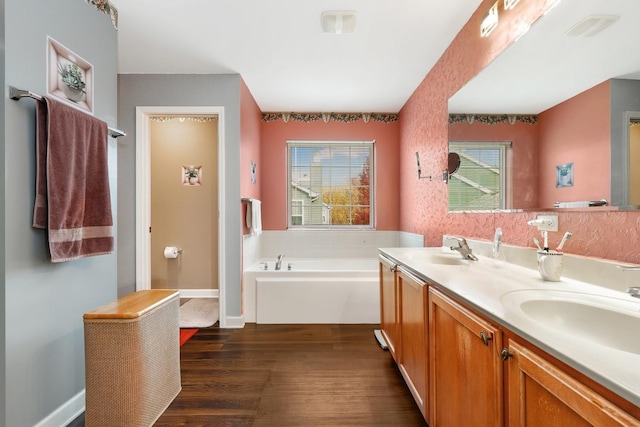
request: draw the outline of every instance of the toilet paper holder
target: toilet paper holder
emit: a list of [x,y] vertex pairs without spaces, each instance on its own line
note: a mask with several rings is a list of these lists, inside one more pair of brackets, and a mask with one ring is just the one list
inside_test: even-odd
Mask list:
[[173,247],[165,247],[164,250],[164,257],[168,259],[173,259],[177,258],[181,253],[182,255],[182,250],[181,248]]

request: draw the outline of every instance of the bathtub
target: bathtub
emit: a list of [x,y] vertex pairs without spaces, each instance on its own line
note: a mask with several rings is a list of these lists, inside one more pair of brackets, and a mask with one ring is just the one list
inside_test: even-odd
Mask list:
[[366,259],[298,259],[286,258],[282,261],[281,270],[275,270],[275,261],[271,259],[258,261],[243,272],[243,311],[245,321],[249,323],[276,324],[315,323],[327,323],[342,324],[351,323],[380,324],[379,276],[378,258]]

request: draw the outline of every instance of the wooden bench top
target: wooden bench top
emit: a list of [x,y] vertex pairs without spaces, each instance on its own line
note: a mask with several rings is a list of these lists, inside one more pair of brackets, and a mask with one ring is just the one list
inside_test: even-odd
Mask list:
[[179,295],[179,290],[143,290],[132,293],[84,314],[83,319],[132,319],[137,318],[172,298]]

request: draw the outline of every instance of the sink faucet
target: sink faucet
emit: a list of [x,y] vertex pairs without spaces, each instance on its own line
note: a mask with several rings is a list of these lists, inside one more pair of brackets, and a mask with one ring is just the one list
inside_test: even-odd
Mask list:
[[[634,286],[626,288],[626,292],[634,298],[640,298],[640,287]],[[630,266],[618,265],[617,267],[624,271],[640,271],[640,266]]]
[[281,254],[277,256],[277,262],[276,260],[275,270],[280,270],[281,268],[282,259],[284,258],[284,254]]
[[444,242],[444,246],[449,246],[451,250],[458,251],[464,259],[476,261],[479,259],[472,253],[472,249],[468,245],[465,239],[461,237],[447,236]]

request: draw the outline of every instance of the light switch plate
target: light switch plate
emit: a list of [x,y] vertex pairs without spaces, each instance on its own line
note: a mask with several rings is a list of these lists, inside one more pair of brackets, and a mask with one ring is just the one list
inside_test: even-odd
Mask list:
[[558,216],[556,215],[539,215],[538,214],[537,219],[541,219],[547,221],[551,221],[551,225],[546,225],[546,224],[538,226],[538,230],[543,231],[558,231]]

